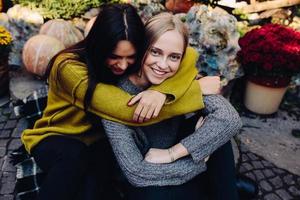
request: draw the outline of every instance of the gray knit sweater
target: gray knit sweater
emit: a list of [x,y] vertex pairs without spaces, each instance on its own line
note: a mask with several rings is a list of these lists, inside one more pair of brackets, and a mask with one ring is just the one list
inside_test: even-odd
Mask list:
[[[241,120],[237,112],[225,98],[220,95],[204,96],[204,103],[209,113],[205,120],[204,124],[192,134],[179,142],[186,147],[191,156],[184,157],[172,163],[166,164],[154,164],[145,161],[143,155],[149,147],[156,148],[168,148],[174,145],[177,137],[179,125],[183,117],[177,117],[152,125],[145,127],[132,127],[103,119],[102,120],[103,125],[110,142],[119,165],[129,182],[133,185],[138,187],[151,186],[180,185],[190,180],[202,172],[206,170],[204,159],[211,154],[218,148],[230,140],[238,131],[242,125]],[[120,81],[119,86],[123,89],[131,94],[137,94],[143,90],[137,87],[127,79]]]

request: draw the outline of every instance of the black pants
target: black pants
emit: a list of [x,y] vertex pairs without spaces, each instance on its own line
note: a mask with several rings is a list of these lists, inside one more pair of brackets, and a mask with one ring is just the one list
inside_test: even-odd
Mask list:
[[111,179],[112,154],[111,149],[107,141],[102,140],[90,146],[86,146],[85,144],[78,140],[61,136],[52,136],[45,139],[34,148],[32,153],[39,167],[48,174],[44,180],[37,198],[39,200],[75,200],[73,199],[92,200],[109,199],[107,195],[108,195],[110,188],[108,179]]

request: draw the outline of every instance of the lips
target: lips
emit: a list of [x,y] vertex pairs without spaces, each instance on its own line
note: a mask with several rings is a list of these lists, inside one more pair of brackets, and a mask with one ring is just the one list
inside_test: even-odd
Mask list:
[[167,74],[167,72],[155,69],[156,68],[151,68],[155,75],[162,76],[166,74]]
[[114,74],[119,75],[123,74],[125,71],[125,70],[118,69],[114,68],[111,69]]

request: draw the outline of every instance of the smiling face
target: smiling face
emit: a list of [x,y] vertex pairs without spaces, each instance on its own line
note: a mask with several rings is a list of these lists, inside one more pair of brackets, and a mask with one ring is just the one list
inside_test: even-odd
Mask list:
[[109,57],[107,58],[106,62],[107,68],[108,66],[111,70],[113,74],[117,75],[121,75],[125,73],[126,69],[135,63],[136,59],[136,51],[134,47],[129,41],[125,40],[122,40],[118,42],[115,49]]
[[162,34],[154,44],[150,46],[144,61],[142,68],[141,79],[143,79],[144,83],[150,84],[154,84],[156,85],[161,83],[168,78],[174,75],[177,71],[179,67],[184,51],[184,41],[182,35],[176,30],[172,30],[166,32]]

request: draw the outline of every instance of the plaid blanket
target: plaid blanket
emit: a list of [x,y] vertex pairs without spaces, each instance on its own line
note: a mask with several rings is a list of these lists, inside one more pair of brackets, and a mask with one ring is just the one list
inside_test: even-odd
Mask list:
[[[35,199],[37,194],[39,191],[41,183],[44,178],[45,174],[37,165],[33,158],[27,153],[23,145],[11,153],[11,160],[12,164],[16,167],[16,184],[15,188],[16,194],[16,200],[31,200]],[[40,118],[46,105],[47,101],[48,90],[48,86],[46,84],[38,90],[33,91],[33,93],[27,97],[22,100],[11,102],[14,108],[14,112],[17,117],[25,117],[28,122],[28,128],[32,128],[36,120]]]
[[29,155],[26,151],[23,145],[19,149],[15,150],[11,153],[11,160],[14,165],[16,168],[16,184],[15,188],[16,194],[16,200],[31,200],[35,199],[38,192],[39,192],[40,186],[45,175],[40,168],[39,168],[34,160],[34,158]]

